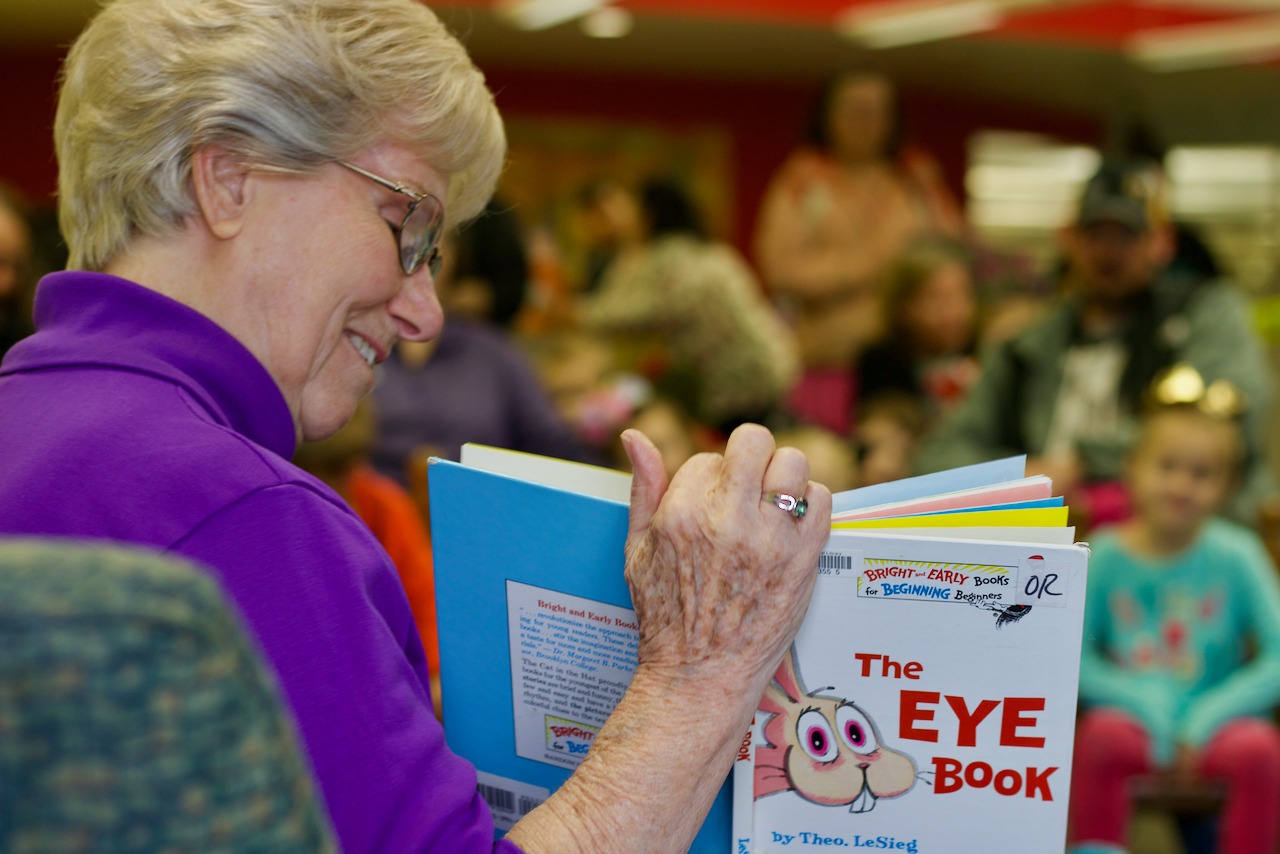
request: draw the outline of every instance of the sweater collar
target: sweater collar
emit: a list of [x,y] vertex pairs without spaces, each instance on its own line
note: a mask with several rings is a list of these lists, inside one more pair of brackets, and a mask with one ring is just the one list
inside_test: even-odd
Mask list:
[[102,273],[70,271],[50,274],[40,282],[35,305],[36,334],[16,344],[0,367],[0,375],[52,367],[93,366],[140,372],[173,382],[188,391],[214,420],[288,460],[297,448],[294,424],[283,395],[265,367],[230,333],[192,308],[134,282]]

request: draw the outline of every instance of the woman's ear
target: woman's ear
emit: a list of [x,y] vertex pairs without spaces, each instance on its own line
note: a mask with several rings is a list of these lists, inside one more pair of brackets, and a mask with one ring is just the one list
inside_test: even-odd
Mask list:
[[220,145],[208,145],[197,150],[192,159],[192,185],[199,213],[209,231],[219,238],[227,239],[238,234],[243,224],[248,198],[247,179],[250,171],[240,155]]

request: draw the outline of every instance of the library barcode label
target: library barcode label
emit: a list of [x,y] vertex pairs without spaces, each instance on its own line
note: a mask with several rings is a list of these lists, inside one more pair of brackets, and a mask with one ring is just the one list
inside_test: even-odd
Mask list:
[[855,560],[853,555],[835,552],[825,551],[820,553],[818,568],[820,575],[829,575],[840,576],[853,573],[855,566]]
[[508,830],[525,815],[544,801],[551,794],[548,789],[477,770],[478,791],[490,807],[496,827],[504,831]]
[[491,809],[506,812],[515,812],[515,794],[508,790],[485,785],[481,783],[478,787],[479,792],[488,803]]

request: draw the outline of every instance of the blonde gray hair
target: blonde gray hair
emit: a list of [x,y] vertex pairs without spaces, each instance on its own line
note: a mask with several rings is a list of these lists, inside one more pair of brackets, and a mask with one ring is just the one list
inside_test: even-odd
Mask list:
[[505,157],[505,135],[491,94],[462,46],[429,9],[414,0],[115,0],[96,16],[72,48],[65,64],[54,130],[59,167],[59,220],[70,250],[70,269],[101,270],[138,235],[162,236],[176,232],[196,208],[190,181],[192,154],[204,145],[223,144],[257,166],[303,173],[387,141],[407,145],[451,180],[446,208],[451,225],[476,216],[492,193]]

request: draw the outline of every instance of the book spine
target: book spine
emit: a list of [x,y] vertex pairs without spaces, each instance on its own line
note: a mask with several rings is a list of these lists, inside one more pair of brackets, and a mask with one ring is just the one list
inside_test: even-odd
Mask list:
[[760,730],[760,715],[758,711],[755,718],[745,734],[733,767],[732,786],[732,850],[733,854],[752,854],[753,849],[752,844],[754,817],[754,753]]

